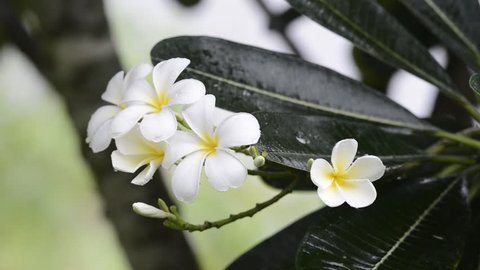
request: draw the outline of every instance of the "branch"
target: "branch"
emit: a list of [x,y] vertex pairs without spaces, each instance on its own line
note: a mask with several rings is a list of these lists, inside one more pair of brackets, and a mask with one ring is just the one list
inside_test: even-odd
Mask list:
[[195,231],[202,231],[213,228],[220,228],[237,220],[242,219],[246,217],[251,217],[259,212],[275,203],[288,194],[292,192],[292,191],[298,183],[300,178],[296,175],[294,179],[287,187],[283,189],[276,195],[270,199],[261,203],[257,203],[253,208],[247,210],[236,214],[232,214],[227,218],[215,221],[206,221],[202,224],[195,225],[184,221],[179,214],[175,206],[171,206],[171,211],[176,217],[176,219],[171,219],[165,220],[164,225],[169,228],[179,230],[184,230],[192,232]]

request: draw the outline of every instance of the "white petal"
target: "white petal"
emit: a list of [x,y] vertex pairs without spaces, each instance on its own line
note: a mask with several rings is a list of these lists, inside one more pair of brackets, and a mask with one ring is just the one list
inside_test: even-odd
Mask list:
[[139,202],[137,202],[132,204],[133,211],[138,214],[146,217],[155,218],[165,218],[169,216],[169,214],[157,208],[147,204]]
[[156,143],[148,141],[144,138],[139,129],[138,126],[136,126],[126,134],[116,139],[115,138],[116,145],[118,149],[122,154],[129,155],[138,155],[157,154],[161,152],[166,152],[166,143],[162,142]]
[[139,131],[138,127],[134,127],[127,133],[122,136],[115,139],[115,143],[118,149],[122,154],[127,155],[141,155],[145,154],[150,153],[150,148],[146,143],[145,145],[145,140]]
[[131,182],[132,184],[139,185],[144,185],[149,182],[152,178],[157,169],[160,167],[161,163],[162,162],[158,160],[154,160],[149,162],[151,163],[137,175]]
[[181,158],[189,154],[201,150],[201,139],[193,133],[181,131],[177,131],[174,136],[171,137],[168,141],[168,145],[163,164],[164,168],[168,168]]
[[168,93],[172,99],[169,105],[184,104],[190,104],[198,101],[201,97],[205,95],[206,90],[205,89],[205,85],[201,82],[197,80],[193,79],[184,79],[176,83],[169,89]]
[[143,135],[146,139],[154,142],[158,142],[163,141],[173,136],[177,128],[177,121],[175,116],[171,110],[167,108],[163,108],[161,112],[157,113],[153,113],[145,116],[140,124],[140,130]]
[[87,142],[89,142],[96,131],[107,121],[112,119],[120,110],[120,108],[116,106],[108,105],[107,106],[103,106],[97,109],[92,115],[88,123],[87,132]]
[[175,81],[183,70],[190,64],[190,60],[183,58],[173,58],[168,60],[163,61],[156,65],[153,70],[153,81],[155,89],[158,93],[162,91],[167,91],[173,85]]
[[151,72],[153,68],[151,64],[143,63],[135,66],[125,75],[124,86],[125,89],[129,88],[136,80],[143,79]]
[[230,116],[234,115],[236,113],[221,108],[215,107],[214,110],[213,114],[214,116],[213,125],[218,127],[224,120]]
[[205,155],[202,151],[197,151],[187,156],[178,166],[175,170],[172,177],[172,189],[174,194],[178,200],[185,202],[191,202],[197,197],[201,172]]
[[333,175],[334,171],[332,167],[326,160],[322,159],[316,159],[313,163],[310,172],[311,179],[314,184],[320,188],[323,189],[327,188],[332,184],[333,180],[332,173]]
[[328,186],[328,188],[324,189],[318,188],[317,193],[320,198],[324,203],[326,205],[330,207],[336,207],[344,203],[346,201],[345,200],[335,184]]
[[204,96],[199,100],[195,103],[189,106],[184,110],[182,114],[188,124],[192,129],[198,136],[203,137],[207,134],[211,135],[213,132],[213,111],[215,107],[215,97],[209,94]]
[[229,153],[219,150],[214,154],[207,156],[205,163],[205,173],[210,184],[218,191],[226,191],[230,188],[235,188],[239,187],[244,183],[247,176],[247,170],[243,164],[235,157]]
[[368,179],[371,181],[377,180],[383,176],[386,168],[378,157],[374,156],[362,156],[356,160],[351,166],[347,172],[344,178],[355,179]]
[[101,98],[104,100],[113,104],[120,105],[122,101],[124,94],[123,82],[124,80],[124,71],[120,71],[114,75],[110,80],[107,85],[106,91],[102,94]]
[[228,148],[236,146],[249,145],[257,143],[260,137],[260,126],[257,119],[252,115],[248,113],[237,113],[233,115],[226,118],[218,127],[215,132],[219,139],[220,146]]
[[151,104],[154,100],[158,99],[154,90],[146,80],[136,80],[126,91],[125,96],[123,100],[123,102],[139,102],[147,104]]
[[105,122],[97,129],[93,135],[93,136],[88,138],[89,144],[89,146],[95,154],[102,151],[106,149],[110,144],[112,138],[111,135],[111,119]]
[[358,144],[355,139],[345,139],[336,143],[332,151],[331,161],[334,168],[337,172],[344,172],[350,166],[354,159],[357,151]]
[[128,107],[117,114],[112,122],[111,130],[113,138],[117,138],[125,134],[132,129],[141,118],[146,114],[153,111],[151,107],[143,105],[133,105],[135,106]]
[[358,208],[369,206],[371,204],[375,201],[377,195],[376,190],[372,183],[366,179],[360,179],[356,180],[350,180],[342,181],[342,183],[337,185],[341,193],[348,204],[353,207]]
[[114,169],[120,171],[130,173],[134,173],[137,169],[146,164],[150,161],[149,160],[148,156],[144,155],[124,155],[117,150],[112,152],[111,156],[112,162]]

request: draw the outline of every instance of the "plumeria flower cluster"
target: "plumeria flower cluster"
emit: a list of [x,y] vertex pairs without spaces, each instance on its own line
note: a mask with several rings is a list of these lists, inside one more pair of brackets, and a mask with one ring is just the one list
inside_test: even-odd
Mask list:
[[[91,117],[87,131],[87,141],[94,152],[105,151],[113,137],[117,148],[111,155],[113,167],[117,170],[132,173],[144,167],[132,180],[132,184],[145,185],[160,167],[168,168],[177,165],[173,173],[172,182],[173,193],[181,202],[192,202],[197,196],[201,176],[204,171],[208,181],[217,191],[224,191],[241,186],[246,179],[247,169],[236,156],[232,148],[256,144],[260,136],[260,127],[256,117],[247,113],[235,113],[225,119],[216,128],[213,123],[215,100],[214,95],[205,95],[206,91],[203,83],[194,79],[176,80],[190,62],[187,58],[174,58],[159,63],[154,67],[144,63],[135,67],[124,76],[122,72],[117,73],[110,81],[102,98],[113,105],[102,106]],[[147,205],[139,203],[134,205],[135,211],[158,217],[167,217]],[[150,74],[153,86],[149,81]]]
[[[265,164],[265,153],[259,154],[255,147],[247,148],[257,143],[260,137],[260,127],[256,118],[250,113],[233,113],[218,124],[214,125],[215,103],[215,96],[207,94],[203,83],[194,79],[176,80],[191,62],[186,58],[174,58],[159,63],[154,67],[148,64],[139,64],[125,74],[121,71],[113,76],[101,98],[111,104],[100,107],[92,116],[87,127],[87,142],[94,153],[107,149],[113,138],[117,149],[111,153],[112,164],[115,170],[136,174],[131,183],[138,185],[144,185],[150,181],[159,168],[173,168],[172,183],[172,191],[177,199],[184,202],[193,202],[198,195],[200,180],[203,174],[212,187],[218,191],[226,191],[232,188],[239,188],[245,181],[249,171],[238,158],[236,151],[247,153],[254,158],[253,162],[258,168]],[[312,160],[310,174],[311,179],[318,188],[318,195],[327,206],[336,207],[346,202],[351,206],[356,208],[365,207],[373,203],[376,197],[376,190],[371,182],[383,176],[385,167],[380,159],[374,156],[363,156],[354,161],[358,144],[354,139],[345,139],[337,143],[332,150],[331,163],[323,159]],[[293,190],[300,178],[295,176],[293,182],[273,198],[251,209],[216,222],[206,222],[200,225],[190,224],[184,221],[174,206],[169,207],[160,198],[158,204],[159,208],[140,202],[132,204],[134,212],[147,217],[165,219],[165,226],[177,229],[193,231],[222,226],[241,218],[250,216],[273,203]],[[293,171],[286,167],[286,171],[280,172],[292,176]]]
[[358,146],[357,140],[352,139],[345,139],[337,142],[332,151],[331,160],[331,164],[324,159],[316,159],[311,166],[310,175],[313,182],[318,188],[318,194],[320,198],[327,206],[335,207],[347,202],[351,207],[360,208],[368,206],[374,202],[377,195],[376,190],[371,181],[375,181],[382,177],[385,171],[385,167],[382,162],[378,157],[370,155],[362,156],[354,161]]

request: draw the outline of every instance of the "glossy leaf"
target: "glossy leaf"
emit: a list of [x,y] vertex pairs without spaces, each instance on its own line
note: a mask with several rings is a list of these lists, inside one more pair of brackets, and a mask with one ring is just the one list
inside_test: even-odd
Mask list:
[[207,92],[214,94],[217,98],[217,105],[228,110],[249,112],[258,111],[271,111],[307,114],[333,115],[383,124],[422,130],[431,129],[430,125],[418,119],[409,112],[383,95],[359,82],[355,81],[326,68],[309,63],[293,56],[269,51],[249,46],[209,37],[178,37],[161,41],[152,50],[152,62],[157,63],[163,60],[175,57],[185,57],[190,59],[191,63],[183,75],[201,80],[207,87]]
[[477,0],[401,0],[405,5],[408,8],[422,21],[443,41],[445,45],[472,67],[478,70],[480,66],[480,6]]
[[470,77],[469,82],[469,84],[472,90],[473,90],[478,94],[480,95],[480,74],[474,74]]
[[357,155],[371,154],[379,156],[386,165],[392,165],[422,158],[424,156],[416,148],[406,142],[405,138],[401,137],[401,132],[405,135],[411,133],[411,130],[401,129],[383,128],[367,123],[363,123],[323,116],[306,116],[277,113],[259,112],[254,114],[260,123],[262,135],[257,145],[258,150],[268,152],[267,160],[293,168],[301,170],[307,170],[307,161],[311,158],[325,158],[329,159],[332,149],[336,142],[346,138],[353,138],[358,141],[359,147]]
[[[448,258],[457,257],[465,237],[464,230],[468,217],[463,184],[459,182],[449,187],[453,180],[449,178],[441,181],[420,181],[420,179],[399,181],[380,181],[374,182],[378,192],[378,197],[374,204],[364,209],[354,209],[345,205],[337,208],[323,208],[301,219],[264,241],[241,256],[228,267],[229,270],[244,269],[265,269],[272,270],[295,269],[295,260],[299,261],[306,259],[304,253],[309,243],[316,244],[307,251],[317,252],[317,242],[324,243],[325,253],[338,246],[343,249],[332,251],[330,255],[340,257],[337,264],[326,265],[323,261],[306,269],[371,269],[371,267],[362,267],[362,262],[372,258],[367,252],[365,257],[353,257],[371,247],[369,240],[373,244],[385,241],[385,243],[390,241],[389,233],[394,241],[396,236],[405,232],[407,224],[414,225],[419,215],[429,209],[427,205],[432,205],[441,194],[445,192],[421,224],[422,233],[428,232],[428,236],[419,233],[422,238],[418,240],[419,245],[422,239],[440,247],[435,246],[423,251],[428,253],[428,257],[436,259],[438,254],[451,253],[440,261],[445,262]],[[414,245],[401,245],[400,248],[412,253],[412,258],[418,256],[414,253],[418,248]],[[326,236],[313,242],[314,237],[313,232],[321,231]],[[428,264],[417,268],[391,268],[396,270],[409,269],[444,269],[442,268],[428,268]],[[450,213],[453,220],[442,223],[429,223],[436,221],[442,221],[448,218]],[[353,259],[358,263],[354,266],[346,264]],[[326,257],[317,257],[312,253],[312,259],[319,260]],[[347,224],[350,231],[341,231]],[[353,235],[348,232],[358,232],[359,228],[363,231]],[[367,223],[370,227],[356,227]],[[373,212],[381,214],[372,217]],[[445,250],[451,244],[452,250]],[[350,254],[350,249],[358,249]],[[329,243],[322,240],[335,240]],[[458,234],[453,229],[459,229]],[[387,219],[394,215],[392,220]],[[406,240],[411,241],[408,236]]]
[[295,258],[297,250],[308,228],[314,224],[327,223],[338,214],[339,209],[326,207],[328,208],[323,208],[301,219],[264,241],[241,256],[226,269],[231,270],[256,269],[261,270],[291,270],[295,269]]
[[379,189],[379,196],[372,206],[360,210],[348,209],[338,210],[342,213],[325,223],[319,223],[309,229],[297,253],[296,264],[296,269],[399,269],[454,269],[459,259],[464,246],[469,220],[469,215],[464,181],[460,178],[455,180],[450,178],[442,181],[435,181],[428,179],[416,184],[403,185],[389,192]]
[[480,269],[480,217],[477,217],[474,222],[470,223],[470,228],[468,232],[467,242],[463,252],[462,257],[458,265],[457,270],[476,270]]
[[395,67],[404,69],[436,85],[446,94],[450,96],[459,96],[454,90],[453,84],[450,78],[443,68],[436,62],[425,47],[414,37],[391,15],[375,1],[337,0],[287,0],[291,5],[301,13],[337,33],[352,41],[356,46],[389,64]]

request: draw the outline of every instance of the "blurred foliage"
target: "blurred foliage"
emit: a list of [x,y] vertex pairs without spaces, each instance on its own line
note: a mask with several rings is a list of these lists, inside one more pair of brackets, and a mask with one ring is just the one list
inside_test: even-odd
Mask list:
[[1,133],[0,148],[0,211],[2,215],[0,221],[0,269],[34,269],[38,270],[65,269],[115,269],[122,270],[128,267],[109,225],[102,216],[99,200],[96,196],[91,176],[79,154],[78,140],[61,103],[26,60],[16,50],[6,47],[0,51],[0,126]]

